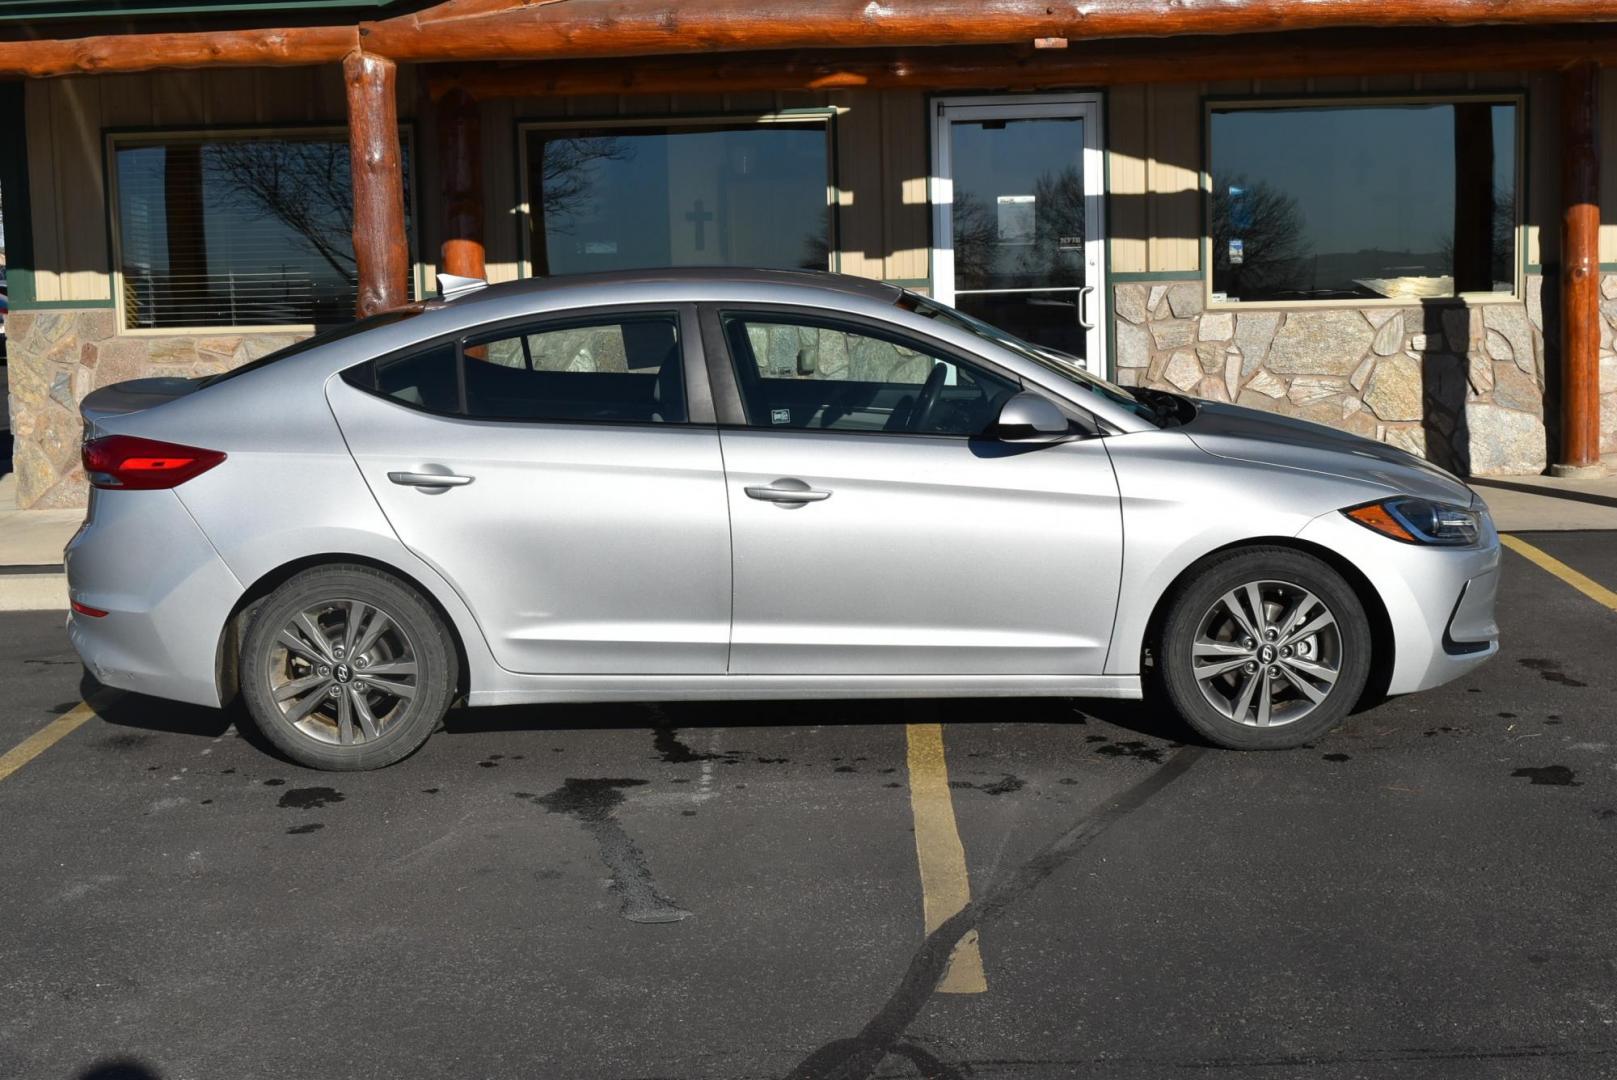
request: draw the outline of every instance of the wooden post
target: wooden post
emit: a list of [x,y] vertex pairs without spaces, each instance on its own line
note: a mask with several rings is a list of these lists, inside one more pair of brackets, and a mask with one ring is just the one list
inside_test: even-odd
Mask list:
[[364,317],[408,302],[409,254],[404,212],[402,163],[395,91],[395,65],[392,60],[355,50],[343,62],[349,123],[353,197],[353,240],[358,272],[357,315]]
[[1561,303],[1562,342],[1561,355],[1561,433],[1559,457],[1550,470],[1556,476],[1585,477],[1603,475],[1599,454],[1599,290],[1598,235],[1600,227],[1598,153],[1598,108],[1599,68],[1594,62],[1581,62],[1565,70],[1562,80],[1563,205]]
[[441,252],[441,268],[444,273],[473,278],[485,278],[484,219],[479,105],[465,90],[455,89],[444,95],[438,104],[437,125],[439,142],[443,205],[443,238]]

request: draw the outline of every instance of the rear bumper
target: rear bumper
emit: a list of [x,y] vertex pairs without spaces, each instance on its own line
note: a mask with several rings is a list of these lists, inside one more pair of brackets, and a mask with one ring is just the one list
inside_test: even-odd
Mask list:
[[1466,675],[1498,652],[1499,631],[1494,615],[1500,563],[1500,546],[1492,522],[1484,515],[1483,535],[1478,545],[1464,549],[1417,546],[1385,538],[1334,512],[1313,520],[1298,536],[1343,555],[1367,577],[1385,606],[1393,634],[1394,663],[1387,692],[1399,695],[1438,686]]
[[71,642],[92,675],[104,685],[210,707],[220,705],[216,666],[220,635],[231,610],[244,591],[173,491],[94,492],[86,524],[67,546],[65,557],[70,599],[108,613],[101,618],[71,613],[67,623]]

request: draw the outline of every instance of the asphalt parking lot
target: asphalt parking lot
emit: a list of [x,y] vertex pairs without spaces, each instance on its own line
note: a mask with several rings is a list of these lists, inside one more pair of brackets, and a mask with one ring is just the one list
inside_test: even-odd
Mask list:
[[[1503,652],[1470,679],[1362,713],[1309,749],[1260,756],[1202,749],[1149,705],[1027,701],[621,706],[459,711],[417,756],[379,774],[319,775],[276,760],[221,714],[87,688],[56,613],[0,615],[0,752],[57,739],[0,780],[0,1078],[514,1077],[1590,1077],[1617,1076],[1617,731],[1617,612],[1510,551],[1502,591]],[[1617,591],[1617,533],[1525,534],[1525,540],[1607,589]]]

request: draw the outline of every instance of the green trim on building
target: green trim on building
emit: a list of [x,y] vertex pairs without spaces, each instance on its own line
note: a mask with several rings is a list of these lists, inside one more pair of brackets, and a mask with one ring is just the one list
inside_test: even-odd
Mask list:
[[1146,271],[1134,272],[1114,271],[1109,275],[1112,283],[1202,281],[1202,276],[1199,270],[1167,270],[1165,271]]
[[190,4],[178,0],[0,0],[0,22],[38,22],[92,18],[135,18],[147,16],[231,14],[260,11],[306,11],[328,9],[382,8],[390,5],[395,0],[213,0],[194,0]]

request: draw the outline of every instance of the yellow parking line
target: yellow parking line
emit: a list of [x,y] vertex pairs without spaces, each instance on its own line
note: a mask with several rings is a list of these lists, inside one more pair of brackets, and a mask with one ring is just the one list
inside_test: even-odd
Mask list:
[[[969,878],[954,813],[940,724],[907,724],[908,765],[915,840],[922,888],[925,931],[928,935],[971,902]],[[935,990],[944,993],[983,993],[987,989],[976,929],[971,931],[955,947],[948,968]]]
[[90,705],[83,703],[54,720],[9,751],[0,756],[0,782],[5,779],[96,715]]
[[1538,548],[1512,535],[1501,535],[1501,541],[1508,547],[1612,611],[1617,612],[1617,592],[1608,589]]

